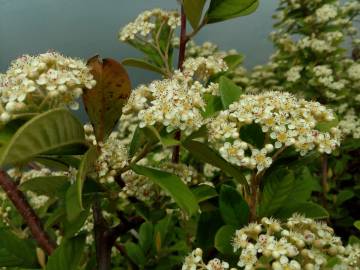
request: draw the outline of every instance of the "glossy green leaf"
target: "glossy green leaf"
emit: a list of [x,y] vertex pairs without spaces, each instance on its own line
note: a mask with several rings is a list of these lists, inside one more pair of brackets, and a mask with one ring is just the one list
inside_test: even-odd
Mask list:
[[140,147],[144,145],[146,141],[146,137],[142,129],[138,126],[137,126],[133,134],[133,136],[129,146],[128,153],[129,157],[132,158],[137,152],[140,148]]
[[61,244],[48,259],[48,262],[46,266],[46,270],[78,270],[79,268],[80,260],[82,256],[85,245],[85,235],[81,235],[70,239],[65,239]]
[[219,89],[222,103],[224,108],[227,109],[229,106],[231,104],[238,100],[240,96],[243,92],[243,90],[229,79],[227,77],[223,76],[221,76],[219,82]]
[[80,231],[88,217],[90,213],[90,208],[89,208],[84,211],[81,212],[77,217],[77,218],[71,221],[69,221],[66,219],[62,220],[64,231],[64,237],[66,238],[70,238],[72,237]]
[[82,124],[66,109],[62,108],[48,111],[33,118],[20,127],[12,137],[10,141],[2,152],[0,158],[0,162],[1,166],[17,163],[21,163],[29,160],[41,154],[54,155],[81,154],[87,149],[87,145]]
[[215,210],[211,211],[205,211],[201,213],[198,223],[196,235],[196,246],[206,250],[208,248],[213,248],[214,245],[215,235],[218,230],[223,224],[223,222],[219,211],[218,210]]
[[146,176],[152,181],[163,189],[168,192],[168,193],[174,200],[179,206],[181,208],[187,212],[190,216],[196,214],[199,208],[198,204],[195,197],[186,184],[183,183],[181,179],[177,176],[173,174],[166,172],[142,166],[133,165],[132,169],[135,173]]
[[294,179],[293,187],[292,188],[288,195],[287,199],[286,199],[284,204],[288,206],[291,205],[297,204],[301,202],[305,202],[310,199],[312,192],[316,190],[317,188],[318,183],[316,179],[312,176],[310,170],[306,167],[304,167],[299,175],[297,175]]
[[236,189],[230,186],[226,185],[222,185],[220,192],[219,201],[219,207],[221,215],[224,221],[227,225],[231,225],[240,228],[248,223],[249,219],[249,208],[247,204],[239,193]]
[[218,154],[213,150],[203,143],[197,141],[189,140],[185,140],[182,144],[184,148],[186,148],[194,157],[203,162],[208,163],[214,166],[219,168],[228,175],[233,177],[240,183],[246,186],[248,185],[246,180],[240,169],[232,165],[225,160]]
[[339,123],[339,121],[337,117],[334,118],[336,119],[329,121],[325,121],[317,123],[316,127],[315,125],[315,129],[316,129],[322,132],[328,132],[332,129],[330,128],[336,127]]
[[218,194],[215,188],[211,186],[204,184],[205,185],[200,185],[192,189],[192,191],[196,198],[198,202],[206,201],[207,200],[215,197],[219,195]]
[[276,213],[275,217],[282,218],[287,218],[291,217],[294,213],[302,214],[309,218],[318,219],[322,219],[327,218],[329,217],[329,213],[321,206],[317,204],[310,202],[307,202],[303,203],[299,203],[299,204],[288,207],[285,205],[280,209]]
[[264,146],[265,139],[265,135],[262,131],[261,125],[254,123],[246,125],[245,125],[240,128],[240,138],[244,141],[253,145],[260,149]]
[[278,209],[284,207],[284,203],[287,199],[293,187],[294,181],[295,181],[293,172],[285,169],[280,169],[273,172],[265,178],[264,189],[263,189],[260,203],[259,214],[260,217],[265,217],[263,216],[269,217],[273,215]]
[[71,202],[72,211],[77,211],[81,212],[83,209],[82,199],[82,195],[84,183],[89,172],[94,171],[94,164],[98,156],[97,148],[93,146],[88,149],[88,150],[83,157],[80,164],[76,177],[77,200],[72,203]]
[[211,0],[209,8],[207,12],[207,23],[214,23],[234,18],[248,15],[254,12],[257,8],[259,4],[259,0]]
[[354,226],[360,231],[360,220],[358,220],[354,222]]
[[230,255],[234,254],[233,253],[232,239],[234,238],[235,232],[238,228],[234,226],[228,225],[223,225],[217,232],[215,236],[215,245],[214,245],[217,250],[223,254]]
[[244,55],[240,54],[232,54],[225,56],[223,60],[224,60],[230,70],[232,70],[236,69],[239,65],[243,63],[244,57]]
[[139,231],[139,243],[144,253],[148,253],[147,252],[151,247],[153,243],[154,235],[154,228],[151,222],[145,222],[140,226]]
[[143,69],[161,74],[162,75],[164,75],[164,73],[162,69],[156,66],[141,59],[131,58],[127,58],[122,61],[122,63],[123,65],[140,68]]
[[64,176],[49,176],[45,177],[38,177],[30,179],[24,182],[20,185],[20,189],[23,191],[30,191],[34,192],[39,195],[44,195],[49,196],[51,197],[56,196],[57,192],[67,183],[69,183],[69,181],[68,177]]
[[206,0],[185,0],[183,1],[183,5],[185,12],[186,16],[190,23],[193,28],[193,29],[197,29],[201,19],[203,9],[206,2]]
[[205,94],[204,96],[205,104],[206,102],[205,109],[202,114],[205,118],[211,117],[218,112],[223,109],[221,97],[215,96],[209,94]]
[[122,65],[113,59],[102,59],[97,55],[88,60],[87,64],[90,69],[93,76],[97,83],[93,89],[84,89],[83,99],[86,111],[94,128],[94,131],[97,141],[104,141],[111,132],[122,114],[122,108],[130,95],[131,89],[131,85],[130,80],[126,71]]
[[349,189],[343,189],[345,190],[341,190],[336,197],[336,201],[335,204],[336,206],[340,206],[340,205],[354,197],[355,195],[354,191],[353,191]]
[[141,248],[136,244],[132,242],[128,242],[126,243],[125,244],[125,248],[126,252],[129,257],[135,264],[140,266],[144,266],[146,262],[146,258]]
[[0,232],[0,267],[14,267],[33,268],[38,267],[37,259],[36,255],[35,246],[30,241],[23,239],[19,238],[11,232],[7,230],[2,229]]

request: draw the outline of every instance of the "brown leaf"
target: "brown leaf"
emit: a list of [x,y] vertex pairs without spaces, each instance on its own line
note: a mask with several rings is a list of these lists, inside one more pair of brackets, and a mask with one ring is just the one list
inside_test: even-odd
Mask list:
[[122,108],[130,95],[131,89],[131,83],[127,73],[123,66],[118,62],[110,58],[102,59],[97,55],[88,60],[87,64],[90,69],[93,76],[97,83],[93,89],[84,89],[83,99],[86,111],[94,128],[95,134],[97,141],[103,141],[111,132],[116,124],[122,113]]

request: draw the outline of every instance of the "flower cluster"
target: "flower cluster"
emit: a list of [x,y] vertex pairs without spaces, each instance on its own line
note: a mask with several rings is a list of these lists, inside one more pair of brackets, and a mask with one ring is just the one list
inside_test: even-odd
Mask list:
[[[231,163],[250,168],[256,168],[261,171],[270,166],[272,162],[273,151],[277,149],[281,150],[285,147],[293,146],[302,156],[316,148],[319,152],[331,153],[340,143],[340,133],[339,129],[334,127],[328,132],[322,132],[316,129],[317,123],[329,121],[335,119],[333,113],[317,102],[309,102],[302,99],[299,100],[289,93],[272,91],[256,95],[245,95],[241,96],[240,100],[230,105],[228,110],[221,111],[218,116],[211,120],[208,125],[209,131],[209,140],[219,151],[222,156]],[[241,128],[250,125],[256,125],[260,127],[265,136],[262,149],[260,149],[246,141],[242,140],[242,135]]]
[[183,72],[176,71],[172,78],[152,82],[149,86],[142,85],[133,91],[126,105],[123,109],[124,114],[138,112],[138,117],[140,121],[140,127],[151,126],[157,124],[161,124],[166,127],[167,132],[171,132],[175,130],[182,130],[185,134],[189,134],[203,125],[202,111],[204,110],[205,104],[203,97],[204,93],[214,93],[218,92],[218,84],[213,83],[205,87],[200,81],[194,80],[193,76],[204,81],[210,76],[221,71],[226,70],[226,65],[222,59],[213,57],[206,58],[200,57],[194,59],[190,58],[185,61]]
[[[263,218],[260,223],[251,223],[247,226],[236,231],[232,241],[233,250],[239,257],[237,266],[241,268],[230,268],[233,269],[243,269],[247,270],[264,269],[284,270],[285,269],[294,270],[307,269],[305,270],[325,269],[329,269],[329,263],[333,264],[331,269],[339,269],[356,270],[360,264],[360,245],[355,245],[343,246],[340,237],[335,236],[333,229],[322,222],[317,222],[312,219],[296,214],[295,214],[284,223],[272,218]],[[229,264],[216,259],[212,260],[218,262],[218,268],[211,268],[203,263],[201,249],[195,249],[184,261],[182,270],[213,269],[229,269]]]
[[[321,222],[317,222],[312,219],[299,215],[295,214],[282,225],[280,221],[270,218],[263,218],[260,224],[256,223],[252,223],[245,227],[236,231],[233,241],[234,252],[240,251],[238,266],[243,267],[248,270],[271,266],[274,270],[289,269],[297,270],[304,269],[325,269],[329,260],[334,256],[338,259],[335,264],[340,265],[346,265],[347,269],[357,269],[360,262],[359,246],[347,247],[343,246],[340,238],[334,235],[333,229]],[[263,256],[266,257],[266,263],[259,258]]]
[[[203,251],[199,248],[198,248],[193,251],[186,257],[182,266],[182,270],[228,270],[229,268],[229,263],[228,263],[217,258],[215,258],[211,260],[206,264],[204,262],[202,257],[203,255]],[[230,270],[235,270],[235,268],[231,268]]]
[[342,133],[346,135],[350,136],[355,139],[360,139],[360,120],[358,116],[356,115],[354,110],[352,109],[348,111],[343,118],[339,123],[339,129],[340,127]]
[[166,11],[159,9],[152,9],[154,10],[149,10],[142,13],[135,19],[135,21],[130,23],[123,28],[119,34],[119,39],[122,41],[131,41],[137,37],[142,38],[146,38],[149,34],[154,29],[161,24],[167,24],[171,29],[175,29],[176,27],[180,25],[180,16],[178,12],[174,11]]
[[121,139],[118,132],[112,132],[104,143],[99,143],[101,153],[96,162],[96,169],[101,183],[110,183],[114,182],[115,178],[114,178],[119,172],[123,168],[128,164],[128,157],[126,145],[122,144]]
[[0,76],[0,122],[6,122],[12,119],[16,114],[25,113],[32,113],[42,111],[51,108],[67,105],[76,110],[79,106],[76,100],[82,93],[82,89],[86,88],[90,89],[93,88],[96,82],[83,61],[62,56],[61,54],[53,52],[49,52],[35,56],[25,55],[12,62],[10,67],[6,73]]
[[353,95],[360,95],[359,88],[358,63],[353,63],[348,57],[343,44],[347,35],[353,37],[357,32],[351,21],[360,13],[360,3],[356,1],[350,1],[344,4],[339,1],[333,1],[319,0],[315,1],[307,0],[282,0],[280,3],[279,12],[274,16],[277,21],[276,25],[277,31],[270,35],[277,49],[275,53],[271,56],[268,64],[255,68],[250,76],[249,88],[281,88],[286,91],[295,91],[308,98],[317,98],[324,102],[341,103],[348,102],[353,103]]

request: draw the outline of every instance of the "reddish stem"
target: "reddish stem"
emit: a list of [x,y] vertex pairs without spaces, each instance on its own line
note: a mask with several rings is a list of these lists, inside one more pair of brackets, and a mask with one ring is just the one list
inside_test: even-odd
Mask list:
[[28,202],[23,193],[19,190],[17,186],[11,179],[5,171],[0,170],[0,184],[3,189],[9,198],[25,221],[29,228],[34,238],[42,249],[49,255],[52,254],[56,247],[55,243],[52,241],[44,229],[41,222],[39,218],[33,209]]
[[[183,6],[181,6],[181,22],[180,43],[179,49],[178,64],[178,69],[183,70],[183,65],[185,58],[186,45],[189,39],[187,38],[186,31],[186,15]],[[180,158],[180,147],[181,146],[177,145],[173,148],[172,162],[174,163],[178,163]],[[174,138],[177,140],[181,140],[181,131],[177,131]]]

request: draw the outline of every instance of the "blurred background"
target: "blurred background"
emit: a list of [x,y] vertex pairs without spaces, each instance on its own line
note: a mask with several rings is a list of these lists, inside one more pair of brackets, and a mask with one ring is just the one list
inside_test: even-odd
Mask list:
[[[166,9],[178,9],[178,4],[176,0],[0,0],[0,72],[5,72],[11,60],[23,54],[36,54],[44,52],[50,49],[58,51],[68,56],[74,56],[86,59],[96,54],[100,54],[103,58],[110,57],[120,60],[124,58],[138,56],[137,52],[129,46],[120,42],[117,37],[120,28],[136,18],[138,14],[144,10],[159,7]],[[273,22],[271,17],[278,3],[274,0],[262,0],[258,10],[249,16],[237,18],[229,21],[206,26],[195,39],[198,44],[208,40],[219,45],[221,49],[226,50],[233,48],[246,55],[245,67],[251,67],[257,64],[265,63],[272,51],[272,44],[268,39],[268,35],[272,29]],[[156,75],[133,68],[128,68],[134,86],[152,80]]]

